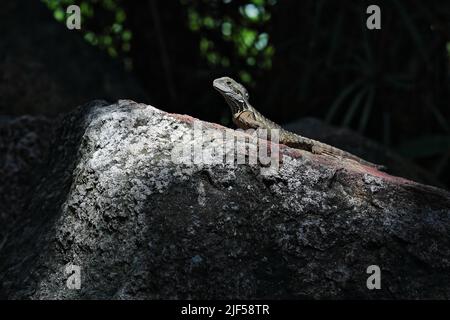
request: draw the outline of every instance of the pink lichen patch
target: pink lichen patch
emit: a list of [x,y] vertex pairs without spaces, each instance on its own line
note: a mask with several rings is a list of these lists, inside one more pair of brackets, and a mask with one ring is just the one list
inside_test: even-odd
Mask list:
[[221,130],[230,129],[219,124],[210,122],[203,121],[188,115],[183,114],[169,113],[166,114],[180,121],[189,124],[193,125],[192,124],[197,121],[202,122],[202,126],[209,129],[217,129]]
[[282,153],[293,158],[300,158],[305,157],[310,158],[315,164],[334,167],[339,166],[345,168],[351,175],[351,172],[355,173],[359,176],[361,174],[368,174],[375,177],[382,179],[383,181],[397,185],[419,185],[419,183],[406,179],[401,177],[393,176],[385,172],[379,170],[371,166],[365,165],[353,160],[345,159],[340,160],[326,155],[319,155],[313,154],[303,150],[295,149],[280,144],[280,150],[282,150]]
[[187,115],[183,114],[169,113],[166,114],[182,122],[188,123],[189,124],[193,124],[197,119],[192,117],[192,116]]
[[[332,167],[338,167],[346,169],[350,176],[359,177],[365,174],[379,178],[388,183],[401,186],[422,186],[421,184],[407,179],[391,175],[385,172],[379,170],[371,166],[365,165],[353,160],[345,159],[340,159],[325,155],[317,155],[304,150],[292,148],[282,144],[277,144],[273,150],[279,149],[278,150],[281,163],[284,155],[296,159],[307,158],[316,165]],[[201,121],[203,127],[208,129],[227,130],[233,130],[216,123],[206,122],[198,119],[191,116],[173,113],[168,113],[166,114],[182,122],[193,125],[195,121]],[[248,137],[250,142],[253,136],[245,131],[235,130],[235,136],[243,135]],[[265,140],[267,147],[267,154],[270,155],[274,142],[269,140]],[[258,138],[258,143],[260,145],[260,141],[265,139]]]

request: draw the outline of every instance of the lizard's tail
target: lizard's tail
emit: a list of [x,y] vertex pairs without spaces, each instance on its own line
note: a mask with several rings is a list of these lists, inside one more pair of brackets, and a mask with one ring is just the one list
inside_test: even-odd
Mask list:
[[280,133],[280,143],[284,144],[291,147],[309,151],[315,154],[322,154],[331,156],[336,158],[340,158],[349,159],[355,161],[359,163],[382,171],[386,170],[386,167],[381,165],[375,164],[365,160],[350,153],[327,144],[292,133],[282,129]]
[[352,154],[346,151],[327,145],[320,143],[318,145],[313,147],[313,154],[317,152],[316,151],[320,154],[327,154],[333,156],[337,156],[343,158],[352,160],[364,165],[375,168],[375,169],[383,171],[387,170],[386,166],[382,165],[375,164]]
[[328,155],[334,157],[348,159],[355,161],[359,163],[382,171],[386,170],[386,167],[381,165],[370,162],[354,155],[348,152],[318,141],[310,139],[294,134],[290,134],[284,130],[281,133],[281,143],[285,144],[288,146],[305,150],[309,151],[316,154],[323,154]]

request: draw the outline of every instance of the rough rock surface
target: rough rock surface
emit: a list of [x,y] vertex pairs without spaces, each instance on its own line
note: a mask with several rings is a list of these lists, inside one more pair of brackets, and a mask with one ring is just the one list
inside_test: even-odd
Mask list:
[[316,118],[304,118],[285,125],[285,128],[299,134],[337,147],[350,152],[374,163],[383,163],[388,169],[389,173],[422,183],[439,187],[445,187],[445,177],[441,177],[441,181],[430,172],[401,157],[384,146],[370,140],[349,128],[332,126]]
[[[23,199],[20,216],[3,231],[3,240],[0,246],[0,298],[63,299],[83,299],[272,298],[330,298],[334,299],[413,298],[450,299],[450,194],[443,190],[389,175],[349,161],[343,161],[281,146],[282,163],[277,171],[258,165],[227,163],[180,163],[173,160],[173,149],[181,143],[213,151],[235,139],[215,140],[213,133],[224,133],[226,128],[203,122],[204,135],[183,141],[193,133],[194,118],[166,113],[153,107],[123,100],[112,105],[99,101],[92,102],[67,115],[55,128],[49,150],[42,153],[43,158]],[[81,290],[67,289],[65,268],[70,263],[81,267]],[[372,264],[381,268],[381,290],[368,290],[366,270]],[[227,130],[237,137],[242,137],[243,133]]]
[[23,210],[24,200],[32,189],[32,184],[31,182],[36,175],[45,160],[51,137],[51,120],[41,117],[22,116],[17,118],[0,117],[0,223],[0,236],[20,215]]

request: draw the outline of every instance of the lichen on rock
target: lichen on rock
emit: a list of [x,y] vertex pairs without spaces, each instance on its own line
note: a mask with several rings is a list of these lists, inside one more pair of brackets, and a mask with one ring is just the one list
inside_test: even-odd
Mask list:
[[[150,106],[123,99],[112,104],[95,101],[79,108],[55,124],[55,130],[39,174],[27,193],[14,227],[3,231],[9,238],[1,250],[3,258],[0,262],[0,296],[6,298],[59,299],[155,299],[328,298],[336,299],[353,298],[450,298],[450,193],[437,188],[423,185],[347,162],[278,146],[283,159],[277,170],[265,170],[261,164],[238,164],[234,162],[173,162],[173,150],[185,137],[193,135],[195,118],[167,113]],[[201,140],[192,138],[189,143],[216,152],[243,133],[201,121],[205,129]],[[65,267],[69,264],[81,266],[82,281],[80,290],[68,289]],[[382,272],[382,290],[369,290],[366,285],[369,265],[379,265]]]

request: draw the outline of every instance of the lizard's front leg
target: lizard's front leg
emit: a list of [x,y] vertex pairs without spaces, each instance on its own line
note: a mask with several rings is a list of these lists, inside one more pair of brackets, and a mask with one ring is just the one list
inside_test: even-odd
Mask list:
[[256,119],[254,114],[250,111],[245,110],[240,112],[233,115],[233,122],[240,128],[245,130],[248,129],[256,129],[260,128],[260,124]]

